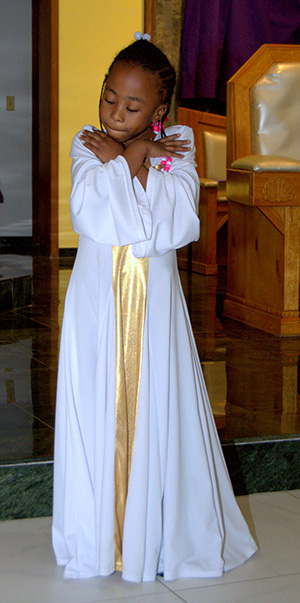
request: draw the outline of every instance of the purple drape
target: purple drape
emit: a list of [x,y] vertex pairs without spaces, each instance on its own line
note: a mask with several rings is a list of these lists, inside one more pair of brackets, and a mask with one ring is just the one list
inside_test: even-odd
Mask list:
[[263,43],[279,43],[300,44],[300,0],[186,0],[185,16],[182,40],[182,98],[215,98],[221,100],[226,100],[226,82]]

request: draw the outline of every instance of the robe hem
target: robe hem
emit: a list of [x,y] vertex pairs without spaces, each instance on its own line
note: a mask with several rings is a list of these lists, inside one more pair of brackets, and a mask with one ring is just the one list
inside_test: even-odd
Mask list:
[[66,566],[69,561],[68,559],[63,559],[57,558],[56,561],[57,565],[60,566]]
[[211,570],[204,570],[204,571],[186,568],[186,569],[181,568],[174,572],[166,572],[162,569],[159,568],[159,573],[151,575],[138,575],[125,572],[122,573],[122,578],[127,581],[138,583],[155,581],[158,574],[162,575],[164,580],[169,581],[173,581],[177,579],[192,578],[219,578],[223,576],[225,572],[232,570],[243,564],[258,551],[258,547],[253,547],[245,555],[233,560],[224,563],[222,567]]
[[115,573],[115,569],[113,568],[110,570],[101,571],[95,570],[85,571],[81,571],[73,570],[66,568],[64,574],[64,579],[87,579],[97,577],[107,577]]
[[180,568],[175,572],[167,572],[163,571],[164,580],[169,581],[184,578],[215,578],[222,577],[225,572],[232,570],[244,564],[248,560],[259,550],[257,546],[250,548],[248,552],[244,555],[238,558],[225,562],[223,566],[219,569],[201,571],[197,572],[196,570],[187,568],[186,569]]
[[249,551],[242,556],[237,559],[235,559],[230,562],[225,562],[224,565],[224,572],[229,571],[238,567],[244,563],[254,555],[259,549],[259,547],[255,545],[254,547],[249,548]]
[[[259,550],[257,546],[252,548],[245,555],[233,560],[225,562],[222,567],[214,570],[197,571],[197,570],[190,568],[178,568],[178,571],[172,572],[164,571],[163,568],[159,568],[159,572],[163,575],[163,579],[167,581],[173,581],[177,579],[188,578],[218,578],[223,576],[224,572],[232,570],[243,564]],[[66,568],[64,574],[64,579],[81,579],[97,577],[107,577],[120,570],[113,566],[111,569],[103,571],[81,571],[71,570]],[[126,581],[137,583],[146,582],[152,582],[156,580],[158,574],[145,575],[123,572],[121,577]],[[57,566],[66,566],[69,560],[61,559],[57,559]]]
[[134,582],[132,583],[150,582],[154,582],[156,579],[156,573],[150,577],[151,576],[141,575],[138,576],[133,574],[128,574],[123,572],[122,575],[122,579],[126,580],[124,581]]

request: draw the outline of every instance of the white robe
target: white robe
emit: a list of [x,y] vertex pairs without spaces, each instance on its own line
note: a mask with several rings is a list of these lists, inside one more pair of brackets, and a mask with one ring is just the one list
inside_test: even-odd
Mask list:
[[[82,143],[77,133],[72,144],[72,176],[71,213],[74,230],[80,234],[78,251],[66,297],[59,366],[55,435],[53,545],[58,564],[65,565],[65,578],[80,578],[111,574],[115,570],[114,547],[115,373],[115,311],[112,287],[112,246],[131,245],[135,257],[149,257],[149,266],[142,363],[135,434],[123,532],[123,579],[139,582],[154,580],[158,572],[167,580],[183,577],[214,577],[241,564],[257,550],[235,500],[213,419],[177,268],[176,249],[199,237],[197,206],[199,188],[194,159],[194,147],[181,159],[173,159],[169,173],[150,168],[145,192],[137,178],[132,181],[126,160],[121,156],[103,165]],[[174,125],[167,133],[181,132],[181,137],[193,139],[192,129]],[[151,159],[152,165],[161,163]]]

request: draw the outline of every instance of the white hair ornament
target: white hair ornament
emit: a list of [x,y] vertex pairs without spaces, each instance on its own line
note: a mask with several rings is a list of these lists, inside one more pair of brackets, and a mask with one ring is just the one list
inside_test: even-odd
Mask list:
[[134,34],[134,38],[137,42],[138,41],[142,39],[146,41],[150,42],[151,38],[150,34],[147,33],[143,34],[141,32],[137,32]]

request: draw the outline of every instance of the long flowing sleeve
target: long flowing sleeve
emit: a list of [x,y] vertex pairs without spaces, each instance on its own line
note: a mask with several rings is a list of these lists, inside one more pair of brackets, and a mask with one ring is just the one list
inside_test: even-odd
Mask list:
[[198,207],[199,185],[194,158],[195,154],[192,129],[182,126],[174,126],[168,129],[168,135],[179,132],[183,139],[192,139],[191,150],[181,159],[173,159],[170,172],[160,172],[153,168],[160,162],[159,158],[151,161],[154,167],[150,167],[145,192],[137,177],[132,180],[127,162],[122,155],[104,164],[90,151],[84,147],[77,133],[71,147],[72,166],[72,190],[70,200],[72,224],[75,231],[79,234],[90,238],[99,243],[121,246],[131,244],[135,257],[148,257],[161,255],[172,249],[180,247],[199,238],[199,221],[197,215]]
[[173,158],[169,172],[158,171],[154,168],[150,168],[148,176],[146,191],[152,219],[152,231],[149,239],[133,245],[133,252],[136,257],[148,257],[161,255],[173,249],[177,249],[199,238],[198,202],[199,198],[199,180],[196,170],[195,157],[194,138],[192,129],[186,126],[174,126],[167,129],[167,135],[171,135],[179,132],[182,139],[191,139],[191,150],[183,155],[185,156],[179,159]]
[[[79,235],[83,235],[99,243],[109,244],[119,246],[137,243],[149,237],[151,232],[151,216],[146,195],[142,189],[136,194],[127,162],[121,155],[116,158],[104,164],[90,151],[84,146],[80,139],[80,132],[74,137],[71,149],[72,166],[71,170],[72,180],[72,187],[70,199],[70,205],[72,224],[74,229]],[[89,125],[83,129],[92,129]]]

